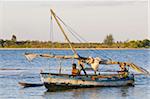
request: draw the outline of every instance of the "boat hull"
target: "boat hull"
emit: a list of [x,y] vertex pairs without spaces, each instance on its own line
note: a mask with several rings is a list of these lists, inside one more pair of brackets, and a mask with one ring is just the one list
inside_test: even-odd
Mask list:
[[41,79],[45,86],[48,90],[49,91],[65,90],[68,89],[85,88],[98,87],[111,87],[109,86],[113,87],[126,86],[134,85],[134,77],[133,75],[129,75],[129,76],[125,78],[121,78],[117,76],[103,75],[89,75],[88,77],[84,75],[76,76],[64,74],[57,74],[45,73],[41,73]]

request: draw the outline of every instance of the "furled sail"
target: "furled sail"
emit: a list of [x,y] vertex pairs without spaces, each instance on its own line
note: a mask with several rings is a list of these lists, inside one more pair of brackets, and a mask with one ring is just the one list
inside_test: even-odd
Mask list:
[[143,69],[143,68],[136,65],[132,63],[124,62],[118,62],[112,61],[108,61],[104,64],[108,65],[115,64],[125,64],[127,66],[140,73],[146,74],[150,74],[149,73],[146,69]]
[[68,56],[70,55],[60,55],[46,54],[39,54],[29,53],[25,53],[25,57],[30,61],[31,61],[35,58],[40,57],[48,58],[52,58],[67,59],[74,59],[81,60],[82,62],[90,65],[94,71],[98,71],[96,70],[98,69],[100,64],[108,65],[115,64],[124,64],[129,67],[140,73],[147,74],[148,74],[150,73],[146,70],[132,63],[124,62],[118,62],[107,60],[102,59],[98,57],[95,58],[91,57],[85,58],[87,57],[80,57],[77,55],[76,54],[72,56],[73,55]]
[[146,74],[149,74],[149,72],[143,68],[136,65],[132,63],[127,65],[138,72]]
[[94,58],[94,62],[92,63],[91,64],[92,69],[95,71],[97,71],[98,70],[99,64],[101,60],[99,57],[95,57],[97,58]]
[[31,61],[35,58],[39,57],[50,58],[54,58],[67,59],[73,59],[73,58],[75,59],[80,58],[76,55],[72,55],[74,56],[70,55],[71,56],[67,55],[69,56],[65,55],[61,55],[47,54],[39,54],[29,53],[25,53],[25,57],[30,61]]

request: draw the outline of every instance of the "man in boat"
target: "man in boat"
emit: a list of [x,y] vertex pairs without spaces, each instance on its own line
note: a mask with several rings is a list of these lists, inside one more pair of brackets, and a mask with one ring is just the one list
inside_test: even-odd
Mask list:
[[72,75],[77,76],[75,75],[80,75],[80,73],[79,69],[76,68],[76,64],[74,62],[72,65]]
[[120,63],[119,66],[120,66],[120,70],[119,73],[122,78],[126,78],[127,77],[129,73],[127,68],[126,67],[126,63]]

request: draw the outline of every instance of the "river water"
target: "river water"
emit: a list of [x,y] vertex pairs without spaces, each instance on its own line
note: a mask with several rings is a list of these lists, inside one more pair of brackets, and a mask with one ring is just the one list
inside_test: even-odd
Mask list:
[[[37,58],[31,62],[27,61],[28,60],[24,57],[24,53],[26,52],[31,53],[29,52],[38,53],[52,53],[64,55],[70,55],[73,53],[69,50],[51,50],[53,51],[45,50],[0,50],[0,99],[54,99],[149,99],[150,97],[150,78],[149,76],[141,75],[136,75],[135,78],[135,86],[133,87],[109,87],[95,88],[77,89],[55,92],[47,92],[46,88],[43,86],[39,87],[27,88],[23,88],[17,84],[20,81],[36,83],[40,83],[40,78],[39,73],[41,69],[45,71],[58,72],[60,67],[60,61],[62,65],[62,72],[65,73],[70,73],[71,65],[76,60],[66,60],[68,61],[62,60],[38,58]],[[83,50],[79,50],[77,51],[80,55],[85,56],[92,56],[94,57],[99,56],[105,58],[110,58],[116,61],[127,61],[132,62],[150,71],[150,50],[148,49],[144,49],[142,50],[103,50],[95,51]],[[112,66],[110,67],[101,65],[99,69],[102,70],[106,70],[109,68],[117,68]],[[131,70],[131,72],[135,72]]]

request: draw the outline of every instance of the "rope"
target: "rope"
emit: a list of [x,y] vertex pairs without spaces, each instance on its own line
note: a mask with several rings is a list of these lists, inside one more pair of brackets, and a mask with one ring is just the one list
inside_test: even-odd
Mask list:
[[[50,36],[50,43],[51,41],[50,49],[50,53],[52,53],[53,44],[52,40],[53,42],[53,23],[52,14],[50,17],[50,30],[49,28]],[[49,63],[48,61],[48,68],[50,72],[51,68],[50,67],[51,63],[48,59]]]
[[53,39],[53,20],[51,15],[50,22],[50,36],[51,46],[49,47],[53,48],[53,41],[52,43]]
[[[63,21],[62,20],[62,19],[57,16],[56,16],[64,25],[73,36],[81,43],[83,43],[82,40],[89,43],[89,48],[90,46],[91,48],[91,44],[81,36],[74,30]],[[96,52],[98,51],[100,51],[95,48],[94,47],[94,51],[92,48],[89,49],[92,49],[88,51],[92,51],[97,54],[101,54],[99,53]],[[111,60],[111,58],[103,54],[101,55],[106,58]],[[104,50],[100,50],[103,52],[107,54],[109,54],[104,51]],[[96,50],[96,51],[95,52],[95,50]]]

